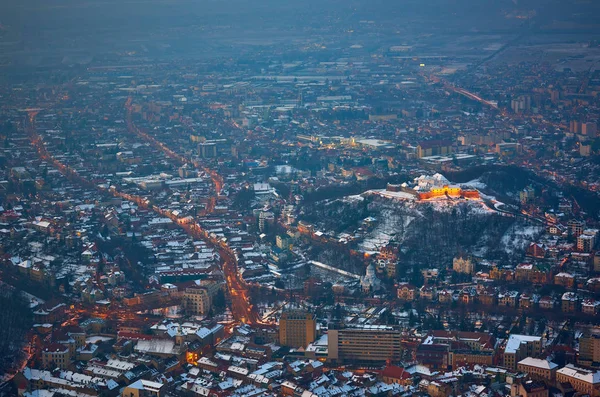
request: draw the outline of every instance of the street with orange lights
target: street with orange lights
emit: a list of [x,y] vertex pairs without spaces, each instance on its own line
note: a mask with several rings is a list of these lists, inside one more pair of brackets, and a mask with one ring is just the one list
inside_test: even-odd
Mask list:
[[[191,223],[185,223],[169,211],[163,209],[152,203],[149,199],[132,194],[121,192],[114,187],[109,189],[96,185],[84,178],[75,171],[52,156],[46,148],[41,137],[35,130],[35,114],[30,114],[29,121],[26,129],[32,144],[36,149],[40,157],[49,162],[66,177],[73,182],[89,188],[93,188],[103,194],[112,196],[136,203],[139,207],[153,211],[158,215],[169,218],[187,232],[192,237],[203,240],[217,251],[221,259],[221,263],[231,303],[231,311],[235,321],[250,324],[261,324],[260,317],[250,301],[249,292],[247,287],[240,277],[237,270],[237,259],[235,253],[224,241],[212,236],[195,221]],[[171,158],[182,163],[187,163],[186,159],[180,156],[152,137],[136,128],[128,115],[128,126],[131,132],[138,134],[154,144],[162,150]],[[214,196],[210,200],[213,204],[209,210],[213,210],[216,197],[222,186],[222,178],[215,170],[205,169],[215,184]],[[117,317],[124,320],[134,318],[130,311],[123,309],[116,312]],[[93,313],[102,318],[107,317],[106,313]]]
[[[260,322],[258,313],[250,302],[249,292],[247,287],[240,277],[237,270],[237,259],[234,251],[223,241],[211,236],[195,221],[191,223],[184,223],[168,211],[152,206],[152,208],[162,216],[168,217],[179,225],[190,235],[196,238],[204,240],[218,252],[221,259],[224,276],[231,303],[231,309],[234,320],[248,324],[256,324]],[[127,115],[126,117],[128,130],[132,133],[137,135],[181,164],[191,164],[195,167],[204,171],[210,176],[214,186],[213,196],[208,199],[207,213],[213,213],[219,193],[223,187],[223,178],[216,170],[211,169],[197,161],[178,154],[156,139],[138,128],[132,121],[132,98],[128,98],[125,107]],[[128,200],[136,202],[142,206],[149,207],[148,201],[131,195],[126,195]]]

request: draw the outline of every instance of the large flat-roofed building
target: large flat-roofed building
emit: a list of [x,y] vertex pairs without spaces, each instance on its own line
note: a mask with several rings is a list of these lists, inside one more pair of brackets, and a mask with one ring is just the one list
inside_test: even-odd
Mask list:
[[328,360],[335,362],[384,362],[389,360],[394,361],[400,360],[402,352],[401,343],[401,332],[391,326],[379,325],[368,325],[360,327],[351,327],[339,329],[330,329],[328,332]]
[[197,285],[192,287],[186,288],[183,295],[183,304],[186,311],[191,314],[200,315],[205,315],[210,311],[214,297],[222,286],[223,284],[208,280],[204,280]]
[[600,397],[600,371],[593,371],[577,367],[571,364],[569,364],[558,370],[556,374],[556,381],[560,383],[570,383],[573,388],[578,392],[588,394],[592,397]]
[[436,155],[447,155],[452,153],[452,142],[447,140],[430,140],[421,142],[417,147],[416,153],[418,158],[421,158]]
[[517,370],[517,363],[527,357],[533,357],[539,355],[541,352],[541,337],[537,336],[519,335],[510,335],[510,336],[506,344],[504,352],[504,366],[509,369],[513,370]]
[[591,235],[583,234],[577,237],[577,249],[580,251],[584,252],[588,252],[592,251],[595,245],[595,236]]
[[316,339],[316,320],[314,314],[304,310],[288,309],[283,312],[279,322],[279,337],[281,345],[291,347],[297,348],[301,347],[305,348]]
[[208,313],[211,307],[211,303],[212,299],[207,289],[202,287],[191,287],[185,289],[184,296],[184,306],[186,311],[192,314],[204,314]]
[[513,142],[503,142],[501,143],[497,143],[495,147],[495,152],[503,156],[508,155],[519,153],[522,151],[522,147],[519,143]]
[[600,328],[594,328],[584,334],[579,340],[579,351],[578,364],[586,366],[600,366]]

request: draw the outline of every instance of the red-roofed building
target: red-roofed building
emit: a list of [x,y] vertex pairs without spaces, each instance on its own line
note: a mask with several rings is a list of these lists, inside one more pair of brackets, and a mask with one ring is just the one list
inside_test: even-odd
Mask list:
[[531,242],[526,252],[526,255],[531,257],[538,258],[545,258],[547,254],[547,250],[545,246],[542,244]]
[[71,356],[69,347],[58,343],[51,343],[45,347],[42,351],[42,365],[44,368],[55,369],[55,368],[66,369],[69,367],[71,360]]
[[411,374],[404,370],[404,368],[391,365],[387,365],[384,369],[380,374],[381,380],[388,384],[399,384],[404,386],[408,386],[412,385],[412,378]]

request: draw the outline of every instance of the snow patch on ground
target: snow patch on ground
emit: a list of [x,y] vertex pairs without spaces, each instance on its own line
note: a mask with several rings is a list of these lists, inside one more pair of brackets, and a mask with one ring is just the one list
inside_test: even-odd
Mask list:
[[407,200],[415,200],[416,196],[413,194],[405,192],[396,192],[388,191],[385,189],[378,189],[376,190],[370,190],[364,193],[366,195],[372,194],[376,194],[381,196],[383,197],[396,199]]
[[351,202],[360,202],[364,201],[364,197],[360,195],[352,195],[350,196],[346,196],[344,199],[344,201]]
[[86,343],[90,343],[95,344],[99,342],[105,342],[115,339],[111,337],[101,336],[91,336],[87,338],[86,339]]
[[483,233],[471,250],[472,254],[477,257],[485,257],[488,252],[489,249],[488,249],[490,237],[487,233]]
[[384,209],[379,216],[380,222],[365,238],[359,245],[359,249],[364,252],[378,251],[392,240],[398,241],[402,241],[410,223],[411,223],[416,217],[398,213],[398,211],[391,209]]
[[468,209],[469,213],[474,215],[478,214],[487,215],[497,212],[490,208],[482,201],[478,199],[453,199],[445,197],[436,198],[427,200],[419,201],[418,204],[423,205],[431,205],[436,212],[450,212],[454,209],[459,208],[464,209]]
[[517,222],[509,228],[503,236],[500,243],[501,248],[506,252],[510,254],[521,253],[528,247],[530,243],[535,241],[544,230],[544,226],[534,225],[529,225],[522,222]]
[[480,181],[480,179],[475,179],[468,182],[457,184],[462,188],[472,188],[480,190],[488,188],[486,184]]

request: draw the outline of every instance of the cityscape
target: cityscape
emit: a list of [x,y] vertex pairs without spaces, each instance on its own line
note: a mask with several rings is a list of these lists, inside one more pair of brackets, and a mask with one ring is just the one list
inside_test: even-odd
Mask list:
[[0,6],[0,383],[0,396],[49,397],[277,397],[426,397],[600,397],[600,4],[592,0],[351,0],[297,1],[129,0],[10,0]]

